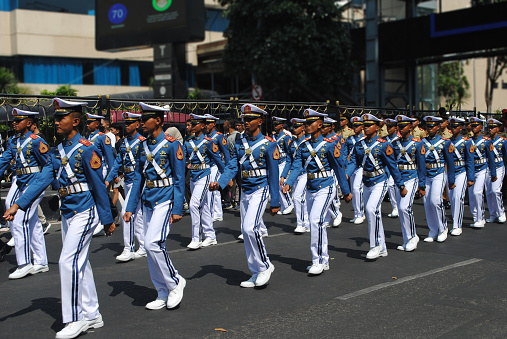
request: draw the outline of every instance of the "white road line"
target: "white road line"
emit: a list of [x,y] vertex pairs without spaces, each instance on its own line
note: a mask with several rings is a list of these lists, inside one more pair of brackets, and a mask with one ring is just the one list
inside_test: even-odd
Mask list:
[[402,278],[389,282],[379,284],[347,294],[334,298],[336,300],[346,300],[367,294],[381,289],[393,286],[409,281],[424,277],[438,273],[455,268],[472,264],[482,261],[482,259],[473,258],[473,259],[468,260],[460,262],[432,270],[418,274]]

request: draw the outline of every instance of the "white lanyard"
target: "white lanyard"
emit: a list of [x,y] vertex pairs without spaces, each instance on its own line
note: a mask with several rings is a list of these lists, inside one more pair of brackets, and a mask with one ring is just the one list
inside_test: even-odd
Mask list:
[[481,161],[483,160],[482,154],[481,153],[479,149],[480,143],[481,145],[483,141],[484,142],[485,139],[481,139],[476,145],[473,139],[471,139],[472,142],[475,148],[475,151]]
[[308,140],[305,140],[308,148],[310,152],[310,157],[307,158],[304,168],[306,170],[309,164],[312,159],[316,159],[315,160],[320,171],[324,173],[325,169],[317,155],[318,152],[323,145],[327,143],[326,139],[319,144],[318,144],[314,151],[314,149],[313,148]]
[[369,158],[375,168],[375,170],[379,170],[380,169],[379,165],[375,162],[375,159],[371,151],[373,149],[379,144],[379,141],[378,140],[374,142],[372,146],[369,149],[363,139],[361,142],[362,145],[365,150],[365,155],[363,158],[362,165],[363,169],[366,161],[367,156]]
[[407,160],[410,165],[413,165],[413,160],[409,155],[407,151],[414,143],[413,139],[407,146],[403,147],[399,139],[396,139],[395,141],[400,149],[400,153],[398,156],[397,160],[400,160],[402,155],[405,155],[405,159]]
[[17,150],[16,157],[15,161],[17,161],[17,158],[18,154],[22,163],[23,167],[29,167],[28,164],[25,159],[22,151],[23,149],[28,143],[31,139],[34,140],[30,137],[27,137],[27,138],[20,147],[20,141],[18,137],[17,142]]
[[459,145],[464,142],[464,139],[459,140],[455,145],[453,142],[454,151],[458,160],[461,161],[463,160],[461,159],[463,159],[461,154],[459,153],[458,148]]
[[[425,157],[426,159],[431,151],[432,152],[433,152],[436,162],[438,163],[440,162],[440,158],[437,151],[437,147],[445,140],[440,140],[435,144],[433,145],[430,143],[425,139],[423,141],[426,145],[428,148],[430,152],[426,152]],[[430,149],[433,148],[433,150]]]
[[286,156],[285,152],[278,146],[279,141],[282,140],[283,137],[286,136],[285,133],[282,132],[282,135],[280,137],[276,139],[277,145],[279,149],[281,156],[284,157]]
[[168,142],[165,138],[161,143],[156,146],[156,147],[153,151],[153,153],[150,152],[146,141],[143,142],[143,147],[145,151],[147,158],[147,159],[144,165],[144,171],[146,171],[147,165],[151,163],[155,169],[158,175],[164,180],[167,176],[164,170],[162,170],[155,160],[155,156],[152,154],[157,154],[160,149]]
[[493,151],[495,155],[496,158],[499,158],[500,156],[496,148],[496,147],[498,144],[502,139],[500,137],[499,139],[494,142],[493,143],[493,147],[494,145]]
[[137,137],[136,139],[130,146],[126,137],[125,140],[125,144],[127,152],[126,155],[128,155],[129,158],[132,165],[133,166],[135,166],[135,162],[136,163],[132,152],[132,148],[134,148],[140,140]]
[[58,145],[58,149],[61,159],[61,164],[56,178],[59,180],[61,175],[62,170],[65,169],[68,179],[73,183],[77,182],[77,178],[76,180],[74,173],[71,168],[69,163],[73,153],[83,145],[83,144],[79,142],[66,154],[63,147],[63,143]]
[[190,161],[196,154],[201,164],[205,164],[205,161],[199,150],[199,148],[203,145],[206,140],[206,139],[203,138],[203,139],[196,147],[193,141],[194,140],[189,140],[190,145],[192,146],[193,150],[189,158]]
[[101,134],[98,133],[96,134],[91,137],[89,137],[89,142],[90,140],[93,144],[94,143],[96,138]]
[[246,160],[248,156],[251,165],[254,170],[258,168],[258,166],[253,155],[253,151],[260,146],[265,142],[265,138],[260,140],[251,147],[249,145],[246,139],[241,134],[241,139],[244,147],[245,149],[245,153],[239,161],[241,165],[246,161]]
[[[305,142],[306,138],[302,138],[304,139],[298,144],[296,144],[295,150],[293,154],[293,158],[295,158],[297,153],[297,151],[303,142]],[[294,143],[296,143],[295,141]]]

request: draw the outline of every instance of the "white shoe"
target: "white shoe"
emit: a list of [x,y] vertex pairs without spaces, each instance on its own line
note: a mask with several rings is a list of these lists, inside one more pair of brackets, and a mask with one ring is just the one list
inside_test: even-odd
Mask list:
[[291,205],[284,210],[283,210],[282,214],[285,215],[289,214],[293,211],[294,207],[294,204]]
[[447,228],[437,236],[437,242],[444,242],[447,238],[448,233],[448,229]]
[[241,282],[240,285],[241,287],[246,288],[251,288],[255,287],[255,282],[257,278],[258,274],[253,274],[251,278],[246,281]]
[[460,228],[455,228],[451,230],[450,234],[454,236],[458,236],[462,234],[462,229]]
[[177,307],[181,302],[184,293],[184,289],[186,285],[186,280],[182,277],[180,277],[179,280],[178,286],[171,291],[170,292],[167,301],[166,308],[171,309]]
[[116,260],[124,262],[128,262],[128,261],[136,259],[135,258],[135,253],[128,250],[124,250],[120,255],[116,256]]
[[275,268],[273,264],[271,263],[268,269],[264,271],[259,273],[255,282],[255,286],[262,286],[268,283],[270,279],[270,277]]
[[93,233],[93,236],[101,236],[105,235],[104,226],[100,224],[98,224]]
[[277,213],[277,215],[282,215],[282,211],[279,210]]
[[331,227],[331,224],[328,222],[324,222],[323,226],[327,228]]
[[145,307],[146,309],[153,310],[157,310],[166,307],[166,302],[167,298],[157,298],[157,299],[153,301],[146,304]]
[[470,227],[475,228],[481,228],[485,227],[485,221],[483,220],[479,221],[478,221],[472,224],[470,224]]
[[359,225],[357,224],[362,224],[365,220],[365,216],[361,217],[358,217],[354,219],[354,224]]
[[262,233],[262,238],[267,238],[269,235],[267,231],[266,233]]
[[244,240],[244,237],[242,233],[236,238],[239,240]]
[[48,265],[40,265],[36,264],[32,266],[34,267],[33,268],[31,273],[30,271],[30,274],[35,275],[33,274],[48,272],[49,270],[49,269]]
[[419,237],[417,236],[414,237],[410,239],[409,240],[405,246],[405,251],[409,252],[414,251],[417,247],[419,241]]
[[34,268],[33,269],[33,265],[31,263],[26,265],[21,268],[18,267],[14,272],[9,275],[9,279],[19,279],[24,277],[27,275],[32,273]]
[[365,258],[370,260],[379,258],[380,256],[384,257],[388,255],[387,251],[386,249],[382,250],[381,247],[382,246],[377,246],[370,249]]
[[88,329],[88,322],[84,319],[74,322],[67,323],[65,327],[60,331],[56,333],[56,339],[70,339],[75,338]]
[[397,246],[397,250],[401,251],[405,251],[406,245],[405,243],[402,245]]
[[136,259],[144,257],[147,257],[147,254],[145,249],[138,249],[135,253],[134,251],[134,256]]
[[223,217],[214,217],[213,220],[213,222],[222,221],[223,221]]
[[393,218],[395,218],[399,216],[398,209],[396,208],[395,210],[394,208],[390,214],[388,214],[388,217]]
[[191,244],[190,242],[188,246],[187,244],[187,248],[194,250],[196,250],[200,248],[202,243],[202,242],[195,241],[191,241]]
[[298,234],[302,234],[307,232],[307,229],[305,227],[301,226],[297,226],[295,230],[294,229],[294,233]]
[[100,328],[104,326],[104,323],[101,314],[98,314],[100,315],[96,318],[91,320],[87,320],[89,330],[91,328],[97,329],[95,328]]
[[308,274],[315,275],[320,275],[323,271],[328,270],[329,270],[329,264],[317,264],[315,263],[308,267]]
[[51,223],[46,223],[46,225],[43,225],[43,233],[44,235],[47,234],[52,225]]
[[430,243],[434,242],[435,238],[433,237],[427,236],[429,237],[427,237],[422,241],[429,243]]
[[207,238],[201,243],[201,247],[207,247],[218,244],[216,239]]
[[13,236],[7,243],[8,246],[13,247],[15,246],[15,241]]
[[337,217],[333,219],[333,225],[331,226],[336,227],[337,227],[341,224],[343,215],[342,212],[338,212],[340,213],[336,216]]
[[507,217],[506,217],[505,213],[503,214],[502,215],[498,217],[498,223],[505,223],[507,221]]

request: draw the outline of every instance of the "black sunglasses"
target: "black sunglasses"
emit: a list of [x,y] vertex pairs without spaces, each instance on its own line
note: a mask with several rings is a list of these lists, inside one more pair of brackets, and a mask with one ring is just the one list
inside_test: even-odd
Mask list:
[[362,124],[365,126],[363,127],[367,128],[378,124],[374,122],[366,122]]
[[245,122],[249,122],[259,119],[259,117],[243,117],[243,121]]
[[352,126],[354,127],[358,127],[363,126],[363,123],[353,123]]

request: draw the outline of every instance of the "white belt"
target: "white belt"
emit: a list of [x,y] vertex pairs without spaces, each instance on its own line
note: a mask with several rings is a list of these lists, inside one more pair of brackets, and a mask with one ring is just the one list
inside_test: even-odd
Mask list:
[[266,169],[255,169],[257,170],[243,171],[241,173],[242,178],[247,178],[251,177],[251,178],[255,177],[259,177],[267,175],[267,173]]
[[410,165],[398,165],[399,170],[416,170],[417,168],[415,164],[410,164],[412,165],[408,164]]
[[71,194],[75,194],[84,192],[90,190],[87,183],[77,183],[61,188],[59,190],[60,197],[64,197]]
[[35,173],[40,172],[40,171],[39,167],[35,166],[33,167],[25,167],[17,169],[16,170],[16,174],[19,175],[23,175]]
[[455,161],[454,164],[456,166],[464,166],[465,164],[465,162],[461,160],[462,161]]
[[318,171],[314,173],[307,173],[307,179],[311,180],[321,178],[326,178],[332,176],[332,172],[330,171]]
[[496,159],[495,157],[495,162],[502,162],[503,161],[503,157],[497,157]]
[[474,163],[477,164],[483,164],[487,162],[487,159],[481,159],[479,160],[474,160]]
[[434,163],[430,164],[426,164],[426,168],[428,169],[432,169],[444,167],[445,165],[441,163]]
[[374,177],[379,176],[385,173],[386,172],[382,169],[380,169],[372,172],[364,171],[363,172],[363,176],[371,178]]
[[165,178],[161,180],[156,180],[152,181],[148,180],[146,182],[146,187],[151,188],[157,188],[168,187],[172,185],[173,183],[172,178]]
[[191,165],[191,170],[198,170],[210,168],[211,167],[207,164],[194,164],[196,165]]
[[134,171],[134,167],[132,166],[124,166],[124,173],[130,173]]

